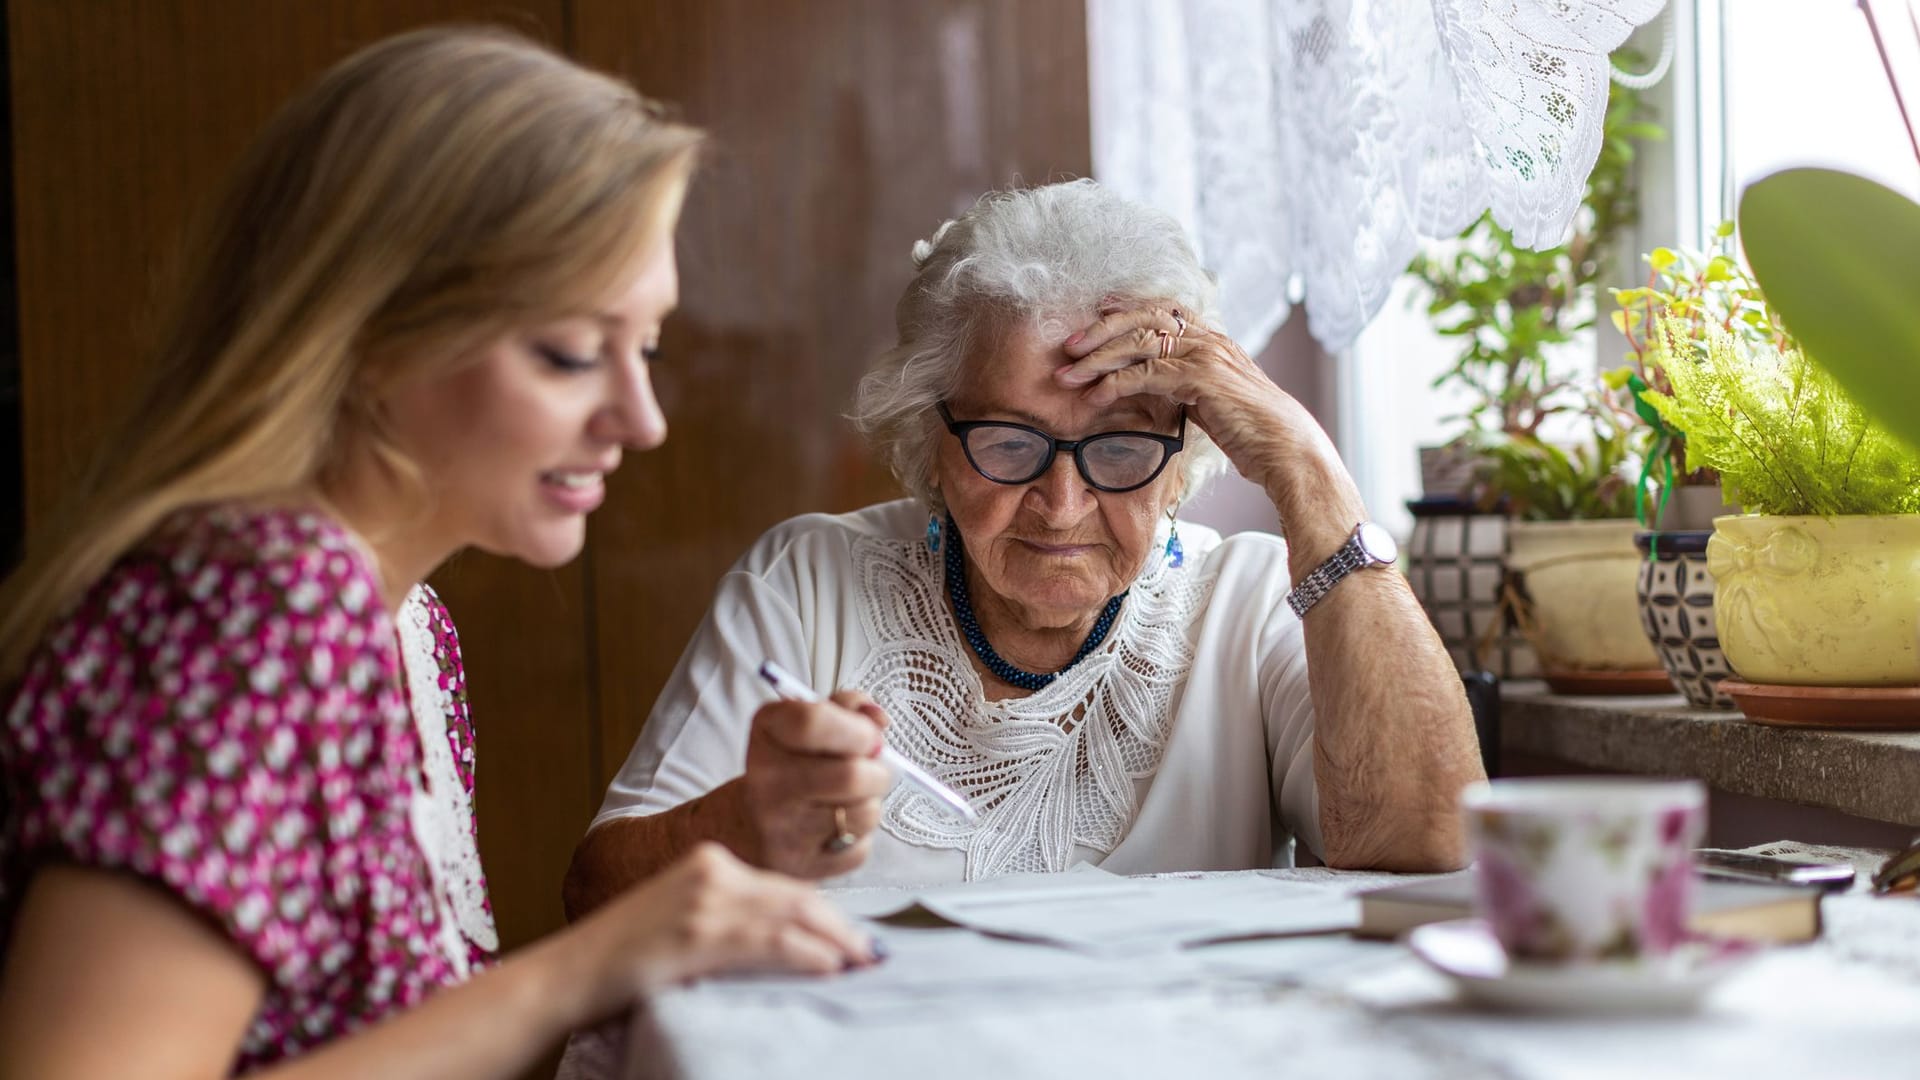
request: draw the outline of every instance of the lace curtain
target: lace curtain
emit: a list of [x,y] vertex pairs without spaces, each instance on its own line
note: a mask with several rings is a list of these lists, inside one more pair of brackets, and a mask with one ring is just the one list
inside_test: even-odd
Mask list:
[[1665,0],[1088,0],[1094,175],[1116,189],[1175,214],[1198,242],[1202,261],[1221,276],[1224,328],[1256,353],[1286,319],[1293,299],[1304,297],[1311,331],[1331,351],[1346,347],[1381,306],[1422,239],[1453,236],[1486,209],[1525,246],[1552,247],[1565,237],[1599,148],[1609,74],[1608,53],[1659,12]]

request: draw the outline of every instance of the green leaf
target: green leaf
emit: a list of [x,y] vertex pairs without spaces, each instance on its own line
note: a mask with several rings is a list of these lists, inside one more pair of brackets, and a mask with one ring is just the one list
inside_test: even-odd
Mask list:
[[1813,358],[1829,369],[1857,401],[1898,436],[1920,447],[1920,294],[1920,205],[1875,182],[1832,170],[1801,168],[1780,172],[1749,186],[1740,203],[1740,226],[1749,260],[1770,304]]
[[1679,257],[1674,251],[1668,248],[1662,247],[1656,249],[1647,256],[1648,261],[1655,272],[1664,272],[1678,261]]

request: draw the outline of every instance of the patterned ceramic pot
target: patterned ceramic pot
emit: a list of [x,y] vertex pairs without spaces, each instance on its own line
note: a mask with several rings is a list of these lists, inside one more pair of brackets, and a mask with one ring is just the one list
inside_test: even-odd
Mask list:
[[1698,708],[1735,709],[1735,703],[1718,689],[1718,684],[1731,672],[1718,640],[1714,611],[1714,580],[1707,567],[1706,549],[1713,532],[1709,531],[1639,532],[1633,540],[1641,555],[1638,588],[1641,624],[1675,686]]
[[1508,520],[1503,513],[1476,512],[1470,505],[1454,499],[1421,499],[1406,503],[1414,518],[1414,528],[1405,550],[1409,582],[1460,671],[1487,670],[1505,678],[1537,678],[1538,667],[1531,647],[1506,616],[1501,604]]
[[1566,671],[1640,671],[1658,668],[1660,661],[1641,629],[1635,589],[1640,564],[1631,541],[1638,525],[1629,519],[1555,522],[1515,522],[1509,526],[1508,572],[1519,576],[1528,604],[1532,640],[1544,668]]
[[1731,669],[1747,682],[1784,685],[1876,687],[1920,685],[1920,652],[1916,648],[1916,629],[1920,622],[1920,515],[1848,516],[1832,518],[1755,515],[1720,517],[1706,551],[1709,569],[1716,582],[1716,626]]
[[1475,860],[1475,908],[1512,958],[1552,962],[1618,961],[1666,955],[1686,940],[1693,885],[1691,852],[1705,833],[1706,789],[1698,781],[1662,781],[1620,777],[1546,777],[1485,781],[1469,786],[1461,797],[1468,838]]
[[1718,483],[1706,484],[1681,484],[1675,488],[1663,507],[1656,529],[1661,532],[1712,531],[1715,520],[1723,516],[1741,514],[1739,506],[1726,502]]

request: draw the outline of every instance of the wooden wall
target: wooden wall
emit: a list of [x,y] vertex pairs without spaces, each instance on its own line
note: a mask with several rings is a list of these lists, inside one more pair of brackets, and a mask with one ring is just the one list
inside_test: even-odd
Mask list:
[[712,130],[716,150],[690,198],[680,234],[683,304],[666,331],[657,379],[673,430],[664,448],[616,475],[608,508],[595,516],[590,559],[600,671],[601,775],[617,769],[724,569],[769,524],[808,510],[846,510],[898,495],[890,479],[872,465],[843,415],[866,360],[893,341],[893,307],[910,271],[910,246],[987,190],[1023,178],[1089,174],[1085,38],[1081,0],[934,3],[869,0],[772,4],[759,0],[696,0],[648,5],[621,0],[574,0],[574,27],[583,60],[622,72]]
[[1082,0],[512,0],[9,0],[28,515],[44,514],[135,384],[156,285],[183,224],[277,104],[321,69],[358,46],[414,25],[455,19],[504,21],[630,79],[715,133],[714,152],[690,199],[680,236],[683,308],[667,327],[657,379],[673,430],[666,446],[622,468],[578,562],[544,573],[475,554],[458,557],[435,578],[461,627],[480,742],[480,834],[504,941],[512,947],[559,925],[558,884],[570,853],[725,566],[763,529],[795,512],[850,509],[893,494],[840,416],[863,363],[888,340],[911,244],[989,187],[1090,171]]

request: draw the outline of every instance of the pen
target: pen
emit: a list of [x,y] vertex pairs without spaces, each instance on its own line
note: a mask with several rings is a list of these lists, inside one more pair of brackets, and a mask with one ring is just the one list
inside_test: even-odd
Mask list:
[[[927,772],[921,767],[883,742],[878,757],[914,785],[958,816],[970,822],[978,820],[977,813],[964,798]],[[821,700],[818,694],[771,660],[767,660],[759,667],[759,674],[780,697],[801,702],[816,702]]]

